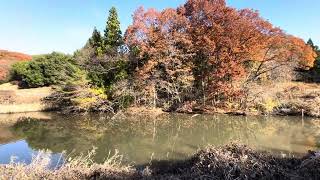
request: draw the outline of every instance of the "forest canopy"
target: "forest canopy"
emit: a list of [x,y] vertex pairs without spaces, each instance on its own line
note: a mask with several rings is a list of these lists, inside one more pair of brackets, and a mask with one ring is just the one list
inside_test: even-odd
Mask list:
[[[138,80],[145,86],[154,86],[147,89],[156,89],[164,94],[171,96],[174,94],[182,97],[187,91],[205,98],[203,101],[221,99],[241,92],[235,87],[245,81],[257,79],[261,75],[275,69],[295,63],[295,68],[308,69],[313,66],[316,55],[310,46],[306,45],[302,39],[287,34],[279,28],[275,27],[269,22],[260,17],[258,12],[248,9],[239,10],[227,6],[225,0],[189,0],[183,5],[176,9],[167,9],[160,11],[153,9],[144,10],[141,6],[133,15],[133,23],[126,31],[125,40],[134,58],[131,60],[137,70],[135,73]],[[256,65],[248,68],[248,63]]]
[[[258,12],[250,9],[237,9],[227,6],[225,0],[188,0],[186,3],[175,9],[169,8],[162,10],[138,8],[133,15],[133,22],[122,35],[117,11],[114,7],[110,9],[103,35],[95,27],[91,37],[83,48],[75,52],[74,56],[70,57],[54,54],[44,57],[43,61],[35,60],[27,65],[19,64],[14,66],[14,71],[30,87],[43,86],[57,83],[78,76],[80,71],[85,74],[86,80],[82,79],[83,83],[71,83],[81,87],[69,97],[59,94],[57,99],[62,96],[65,100],[69,98],[70,102],[65,104],[74,105],[73,100],[75,97],[77,102],[88,102],[95,109],[118,109],[132,105],[138,106],[159,107],[165,110],[190,109],[201,106],[225,106],[227,102],[240,102],[246,96],[251,83],[256,83],[264,81],[297,80],[297,72],[308,71],[313,68],[317,56],[315,47],[310,41],[307,45],[302,39],[288,34],[278,27],[273,26],[270,22],[261,17]],[[48,65],[48,71],[37,71],[41,67]],[[89,91],[92,93],[80,93],[79,89]],[[60,69],[62,73],[50,73]],[[78,96],[73,94],[81,94],[80,101]],[[56,56],[63,60],[58,62]],[[56,62],[55,66],[50,62]]]

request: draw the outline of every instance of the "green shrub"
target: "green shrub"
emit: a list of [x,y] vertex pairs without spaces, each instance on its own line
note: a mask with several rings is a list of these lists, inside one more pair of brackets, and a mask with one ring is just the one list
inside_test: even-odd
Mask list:
[[97,59],[90,62],[86,64],[86,69],[88,72],[88,78],[93,86],[106,88],[107,89],[111,90],[113,85],[117,82],[127,78],[128,76],[127,70],[128,66],[128,64],[126,60],[119,57],[115,58],[107,58]]
[[54,53],[34,57],[32,61],[28,62],[20,62],[13,65],[12,70],[12,74],[13,80],[18,80],[22,82],[22,86],[31,88],[47,86],[53,85],[64,84],[69,82],[75,80],[80,73],[78,72],[81,71],[71,56],[59,53],[53,52]]
[[134,101],[134,97],[130,95],[125,95],[121,96],[118,100],[117,105],[119,109],[126,108],[127,108],[131,105],[132,105]]

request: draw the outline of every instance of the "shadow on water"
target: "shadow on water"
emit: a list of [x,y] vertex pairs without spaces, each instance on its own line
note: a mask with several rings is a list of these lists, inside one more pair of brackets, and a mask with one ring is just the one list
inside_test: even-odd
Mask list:
[[50,113],[50,121],[42,121],[38,119],[31,118],[26,121],[20,121],[12,126],[6,127],[0,127],[5,133],[0,133],[0,151],[7,152],[7,156],[0,156],[0,162],[7,162],[11,155],[15,155],[15,151],[10,150],[9,145],[14,144],[18,140],[26,141],[27,147],[22,148],[23,154],[21,160],[30,158],[30,153],[45,149],[50,151],[54,154],[61,154],[63,151],[70,156],[77,156],[89,152],[93,147],[97,147],[95,161],[99,163],[104,161],[109,152],[114,153],[117,149],[124,157],[125,163],[136,164],[144,164],[154,160],[178,160],[184,159],[199,149],[211,144],[211,145],[218,146],[229,143],[231,141],[235,141],[252,146],[259,150],[267,150],[277,154],[284,154],[291,155],[303,153],[310,149],[316,149],[319,147],[320,133],[319,122],[306,119],[302,126],[300,118],[290,117],[239,117],[223,115],[214,116],[210,115],[200,115],[192,118],[192,115],[176,114],[165,115],[154,118],[137,116],[135,117],[110,118],[96,115],[78,116],[64,116]]

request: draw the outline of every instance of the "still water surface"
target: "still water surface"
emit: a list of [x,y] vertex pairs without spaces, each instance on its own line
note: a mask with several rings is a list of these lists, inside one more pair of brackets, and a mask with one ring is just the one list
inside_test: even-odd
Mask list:
[[267,150],[279,155],[297,155],[304,153],[308,150],[319,150],[320,146],[320,120],[305,119],[303,120],[299,117],[239,117],[223,115],[199,115],[195,116],[191,115],[175,114],[165,115],[158,117],[120,117],[110,118],[105,116],[91,115],[73,117],[51,113],[29,113],[25,114],[0,115],[0,121],[15,121],[19,118],[26,117],[30,117],[27,121],[23,121],[13,124],[0,125],[0,164],[5,164],[10,162],[14,158],[16,162],[30,163],[32,157],[36,155],[42,150],[48,150],[51,156],[53,164],[57,164],[60,160],[70,156],[73,157],[86,153],[96,147],[96,154],[94,158],[95,162],[101,162],[107,157],[109,153],[113,154],[116,150],[124,156],[125,163],[136,164],[144,164],[152,160],[183,159],[194,153],[197,149],[202,148],[210,144],[215,146],[219,146],[234,141],[238,141],[249,145],[259,150]]

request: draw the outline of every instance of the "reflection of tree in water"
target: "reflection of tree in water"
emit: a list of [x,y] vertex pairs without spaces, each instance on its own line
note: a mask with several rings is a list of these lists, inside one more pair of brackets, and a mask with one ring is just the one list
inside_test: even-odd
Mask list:
[[3,144],[5,144],[16,141],[18,140],[18,136],[17,138],[7,127],[1,127],[0,125],[0,145]]
[[175,115],[167,115],[155,118],[145,117],[135,117],[114,119],[98,116],[72,117],[67,118],[59,116],[52,118],[56,120],[46,122],[34,120],[19,122],[13,128],[14,133],[20,137],[25,138],[31,147],[35,149],[48,149],[54,152],[58,153],[66,150],[67,154],[73,152],[74,155],[87,152],[94,146],[98,148],[96,159],[101,162],[105,158],[109,151],[117,149],[131,162],[141,163],[148,162],[152,156],[155,159],[162,159],[183,158],[200,148],[209,144],[218,145],[226,144],[232,140],[238,140],[246,144],[259,146],[272,149],[274,148],[290,150],[301,147],[293,144],[295,140],[310,136],[315,139],[315,129],[309,126],[307,122],[303,128],[300,123],[291,119],[287,120],[280,118],[272,118],[264,119],[260,117],[240,117],[200,115],[192,118],[190,115],[174,114]]

